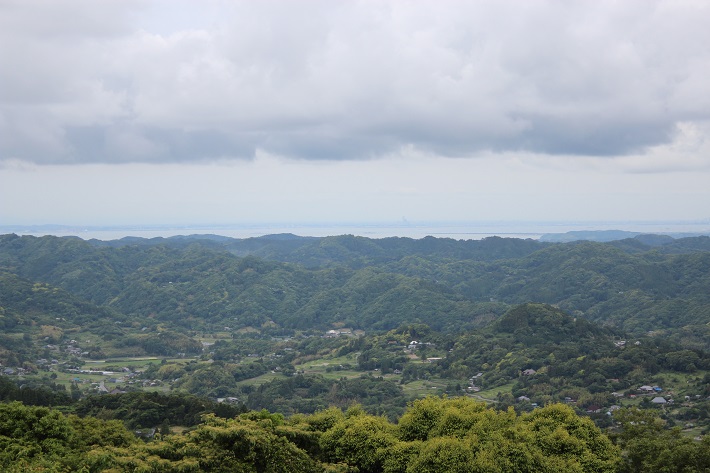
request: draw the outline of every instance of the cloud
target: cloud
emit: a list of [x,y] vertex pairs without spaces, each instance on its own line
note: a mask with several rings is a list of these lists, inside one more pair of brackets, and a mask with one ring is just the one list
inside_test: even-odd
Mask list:
[[263,1],[218,2],[66,1],[55,3],[6,0],[0,4],[0,160],[18,159],[37,163],[132,162],[181,162],[220,159],[252,159],[260,152],[293,158],[329,160],[369,159],[413,148],[429,154],[458,157],[511,152],[580,156],[644,156],[647,151],[673,142],[680,124],[702,123],[710,119],[710,29],[710,6],[705,2],[680,1],[574,2],[401,2]]

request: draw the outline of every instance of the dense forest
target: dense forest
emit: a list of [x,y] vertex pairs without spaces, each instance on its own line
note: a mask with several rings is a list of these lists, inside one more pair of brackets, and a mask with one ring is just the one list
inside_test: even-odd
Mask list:
[[241,240],[212,236],[103,241],[68,238],[1,235],[0,240],[0,398],[4,402],[0,433],[0,462],[4,471],[279,471],[710,471],[710,237],[661,238],[645,235],[605,243],[584,241],[557,243],[494,237],[480,240],[339,237],[311,238],[277,235]]
[[[538,302],[553,304],[572,314],[634,333],[652,330],[668,330],[692,338],[698,330],[707,335],[710,276],[710,237],[683,238],[655,247],[634,239],[608,243],[576,242],[563,245],[494,237],[479,241],[391,238],[376,240],[349,236],[318,238],[279,236],[244,240],[189,238],[87,242],[74,238],[4,236],[0,237],[0,268],[4,268],[3,285],[30,281],[70,293],[77,300],[67,301],[73,312],[88,310],[81,303],[94,304],[98,316],[148,318],[156,324],[166,320],[175,326],[193,330],[229,326],[235,329],[267,323],[290,329],[325,328],[339,322],[353,328],[388,330],[409,322],[426,322],[436,330],[455,331],[479,327],[501,315],[511,303]],[[22,281],[6,280],[13,275]]]

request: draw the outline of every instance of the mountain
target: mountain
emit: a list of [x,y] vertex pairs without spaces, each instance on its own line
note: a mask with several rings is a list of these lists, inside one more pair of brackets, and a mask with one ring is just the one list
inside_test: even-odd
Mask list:
[[674,232],[662,234],[645,234],[641,232],[635,232],[619,230],[588,230],[586,231],[571,231],[563,233],[553,233],[543,234],[540,238],[540,242],[557,243],[565,243],[577,241],[611,242],[619,240],[635,238],[653,246],[659,246],[667,243],[674,239],[704,236],[708,233],[692,233]]
[[[530,240],[493,238],[477,241],[425,238],[418,240],[403,238],[370,239],[350,236],[311,238],[281,235],[245,240],[193,237],[98,243],[71,238],[0,236],[0,268],[27,280],[53,285],[89,303],[116,311],[126,317],[169,322],[188,330],[254,327],[270,324],[290,329],[329,328],[336,324],[371,330],[388,330],[404,323],[425,322],[437,330],[453,331],[480,326],[502,315],[510,305],[533,301],[554,305],[574,315],[635,334],[658,329],[695,344],[705,343],[710,315],[710,237],[683,238],[657,246],[650,246],[647,239],[622,240],[611,243],[583,242],[544,244]],[[268,259],[254,256],[257,252],[269,253]],[[241,251],[249,256],[234,255]]]

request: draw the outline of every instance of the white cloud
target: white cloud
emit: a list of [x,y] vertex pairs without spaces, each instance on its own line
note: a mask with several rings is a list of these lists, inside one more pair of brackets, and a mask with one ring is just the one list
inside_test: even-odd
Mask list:
[[109,162],[178,162],[225,158],[253,158],[260,152],[305,159],[361,159],[390,155],[413,147],[426,154],[463,157],[479,156],[488,152],[596,156],[625,156],[652,164],[684,165],[652,154],[665,145],[671,153],[677,127],[694,127],[705,138],[710,112],[710,49],[710,5],[705,2],[651,1],[603,2],[416,2],[246,1],[235,2],[7,1],[0,4],[0,80],[0,160],[15,158],[41,163]]
[[636,154],[624,157],[619,160],[619,165],[624,172],[641,173],[699,172],[710,172],[710,120],[701,122],[682,122],[677,124],[673,139],[670,143],[659,145],[650,149],[644,154]]

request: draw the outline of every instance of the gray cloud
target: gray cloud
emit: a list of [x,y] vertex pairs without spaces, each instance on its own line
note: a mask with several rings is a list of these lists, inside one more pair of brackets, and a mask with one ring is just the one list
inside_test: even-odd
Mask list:
[[705,2],[636,1],[620,2],[336,2],[328,1],[156,2],[94,1],[36,2],[20,0],[0,2],[0,160],[17,159],[41,163],[122,162],[179,162],[219,158],[252,159],[258,150],[301,159],[369,159],[410,146],[435,154],[466,157],[484,151],[528,151],[546,154],[611,156],[642,152],[648,147],[669,142],[678,123],[710,120],[710,29],[710,6]]
[[114,124],[110,126],[74,127],[66,129],[66,139],[72,145],[70,156],[77,162],[114,162],[118,163],[139,162],[176,162],[199,161],[233,157],[252,158],[256,153],[258,137],[251,136],[247,133],[237,133],[233,135],[213,130],[188,130],[146,127]]

